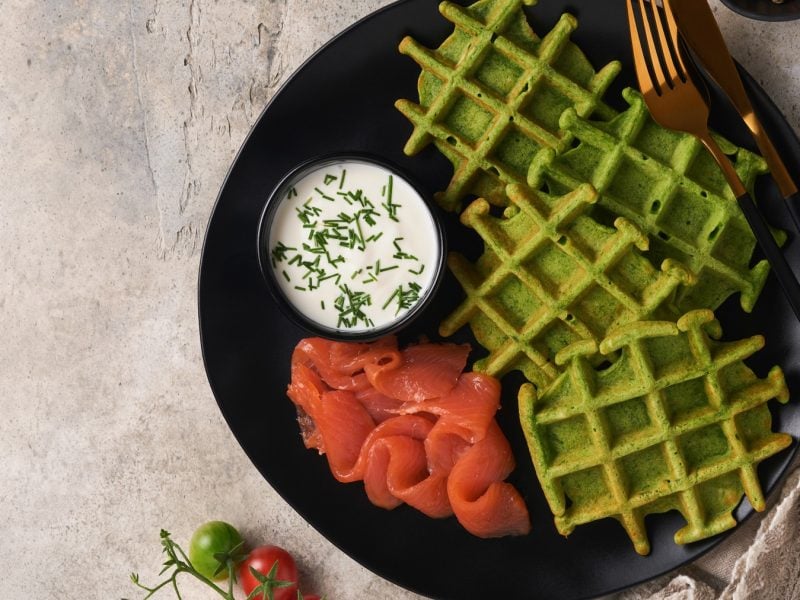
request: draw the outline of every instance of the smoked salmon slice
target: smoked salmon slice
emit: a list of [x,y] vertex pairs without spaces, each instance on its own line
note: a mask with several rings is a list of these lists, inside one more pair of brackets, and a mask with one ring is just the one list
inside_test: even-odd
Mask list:
[[364,369],[369,383],[377,390],[387,396],[410,402],[417,402],[433,398],[438,398],[448,393],[456,384],[459,376],[464,369],[470,349],[468,345],[442,344],[420,344],[401,351],[399,364],[393,361],[365,364]]
[[370,344],[336,342],[319,338],[302,339],[293,352],[292,363],[298,362],[312,368],[319,374],[320,378],[332,388],[342,390],[366,390],[370,385],[364,370],[367,365],[399,365],[401,360],[395,339],[390,336]]
[[447,393],[437,398],[415,402],[405,402],[395,411],[401,414],[411,414],[426,412],[440,417],[440,422],[464,431],[468,442],[473,443],[484,437],[500,406],[500,383],[494,378],[480,373],[466,373],[461,375]]
[[454,466],[448,480],[448,494],[456,517],[463,527],[478,537],[501,537],[507,535],[524,535],[530,532],[530,522],[527,509],[519,492],[510,484],[503,481],[514,469],[514,459],[509,443],[495,422],[489,429],[486,436],[468,449]]
[[403,403],[399,400],[385,395],[370,387],[364,390],[360,390],[356,392],[356,397],[375,421],[376,423],[380,423],[394,416],[396,416]]
[[466,530],[480,538],[528,534],[531,525],[523,498],[512,485],[504,481],[515,467],[510,445],[494,419],[500,404],[500,384],[496,379],[479,373],[463,373],[470,350],[468,345],[422,343],[400,350],[393,335],[371,343],[344,343],[316,338],[302,339],[294,350],[287,396],[295,403],[304,444],[325,455],[334,478],[344,483],[363,481],[367,496],[374,505],[390,510],[404,503],[435,519],[454,515]]

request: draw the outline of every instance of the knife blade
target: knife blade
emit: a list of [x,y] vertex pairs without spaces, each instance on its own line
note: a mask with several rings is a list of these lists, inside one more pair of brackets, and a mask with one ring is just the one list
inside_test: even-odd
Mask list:
[[797,187],[755,112],[735,64],[716,20],[707,0],[663,0],[669,3],[683,40],[709,75],[723,91],[730,100],[751,132],[782,194],[786,200],[797,230],[800,231],[800,195]]

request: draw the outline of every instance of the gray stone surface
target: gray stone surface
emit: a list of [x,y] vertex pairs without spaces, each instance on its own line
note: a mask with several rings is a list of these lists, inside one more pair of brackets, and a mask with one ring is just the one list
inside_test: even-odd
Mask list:
[[[148,0],[126,3],[109,0],[21,0],[0,3],[0,141],[0,314],[4,341],[0,345],[0,457],[0,599],[138,597],[126,577],[134,569],[151,582],[159,568],[158,530],[164,526],[185,542],[197,524],[216,517],[237,524],[248,539],[278,543],[298,556],[304,589],[342,600],[361,598],[417,598],[356,565],[297,516],[256,472],[227,429],[206,382],[200,355],[196,309],[196,277],[203,231],[219,186],[242,140],[277,86],[317,47],[361,16],[389,2],[382,0]],[[736,55],[756,73],[797,130],[800,123],[799,25],[750,23],[716,6]],[[188,584],[186,598],[215,597]]]

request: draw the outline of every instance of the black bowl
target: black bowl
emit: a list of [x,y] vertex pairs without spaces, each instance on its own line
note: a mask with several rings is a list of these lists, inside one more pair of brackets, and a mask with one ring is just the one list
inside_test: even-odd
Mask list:
[[[344,341],[371,341],[386,335],[398,333],[413,323],[426,309],[436,294],[444,274],[446,251],[446,239],[442,225],[431,207],[429,200],[410,176],[397,166],[384,159],[370,154],[355,152],[348,152],[339,154],[331,154],[307,160],[290,170],[281,180],[270,195],[264,207],[259,221],[257,242],[258,260],[262,276],[271,294],[284,314],[297,325],[313,335]],[[324,166],[344,161],[353,161],[376,165],[391,172],[394,176],[407,182],[424,201],[436,229],[439,251],[433,279],[424,296],[401,318],[390,322],[386,325],[367,330],[351,331],[326,327],[312,320],[296,308],[283,292],[276,278],[275,272],[272,267],[268,247],[269,234],[276,209],[285,198],[290,187],[310,172]]]
[[767,21],[784,21],[800,19],[800,0],[787,0],[782,4],[777,4],[769,0],[722,0],[722,2],[732,10],[744,16],[755,19]]

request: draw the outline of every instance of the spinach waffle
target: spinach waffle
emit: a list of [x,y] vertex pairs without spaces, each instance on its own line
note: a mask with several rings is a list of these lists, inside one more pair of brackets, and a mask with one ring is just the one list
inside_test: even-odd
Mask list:
[[[694,310],[674,322],[664,321],[637,322],[619,327],[598,344],[588,339],[563,349],[555,359],[564,370],[548,388],[539,393],[527,383],[519,391],[520,420],[538,477],[560,533],[568,535],[576,526],[610,516],[620,520],[639,554],[648,554],[650,547],[644,523],[645,515],[677,509],[688,522],[674,537],[681,544],[701,540],[736,526],[732,513],[744,491],[755,510],[764,510],[765,504],[755,465],[790,445],[790,435],[771,432],[771,416],[765,402],[773,398],[785,403],[789,397],[781,368],[774,367],[766,379],[760,379],[742,362],[765,344],[761,335],[737,342],[716,342],[723,331],[710,310]],[[607,369],[592,367],[593,360],[620,351],[620,357]]]
[[576,341],[587,339],[601,341],[610,327],[658,315],[666,318],[675,315],[671,301],[679,284],[691,282],[692,275],[679,264],[667,259],[657,271],[641,253],[648,248],[648,238],[624,218],[617,219],[611,228],[601,225],[585,214],[597,200],[597,192],[587,184],[560,198],[534,192],[524,185],[509,186],[508,196],[511,203],[501,218],[491,216],[486,200],[474,201],[461,215],[462,222],[476,231],[484,241],[486,251],[474,265],[455,252],[448,257],[448,265],[465,291],[467,299],[440,325],[440,334],[449,336],[468,322],[478,342],[490,351],[489,356],[476,362],[474,368],[497,377],[517,368],[536,386],[546,386],[559,372],[553,360],[559,350]]
[[[497,205],[507,205],[506,185],[516,183],[560,195],[591,182],[600,193],[596,218],[610,225],[617,216],[624,216],[652,239],[656,266],[666,257],[681,262],[698,276],[692,288],[680,291],[678,302],[682,310],[717,307],[729,296],[738,292],[743,310],[750,312],[763,286],[769,269],[765,261],[749,267],[756,242],[714,162],[702,152],[694,137],[665,130],[653,122],[635,91],[624,93],[631,107],[619,115],[601,99],[621,67],[615,61],[596,71],[570,38],[578,20],[566,13],[552,30],[541,39],[529,27],[522,7],[533,0],[482,0],[466,8],[444,1],[439,11],[456,26],[453,33],[435,50],[427,49],[409,37],[401,42],[400,51],[414,59],[422,68],[418,86],[420,103],[400,99],[395,105],[415,126],[404,152],[412,156],[431,142],[452,162],[455,172],[446,190],[436,196],[443,209],[458,210],[469,196],[477,196]],[[756,176],[767,168],[760,157],[723,142],[745,184],[752,190]]]

